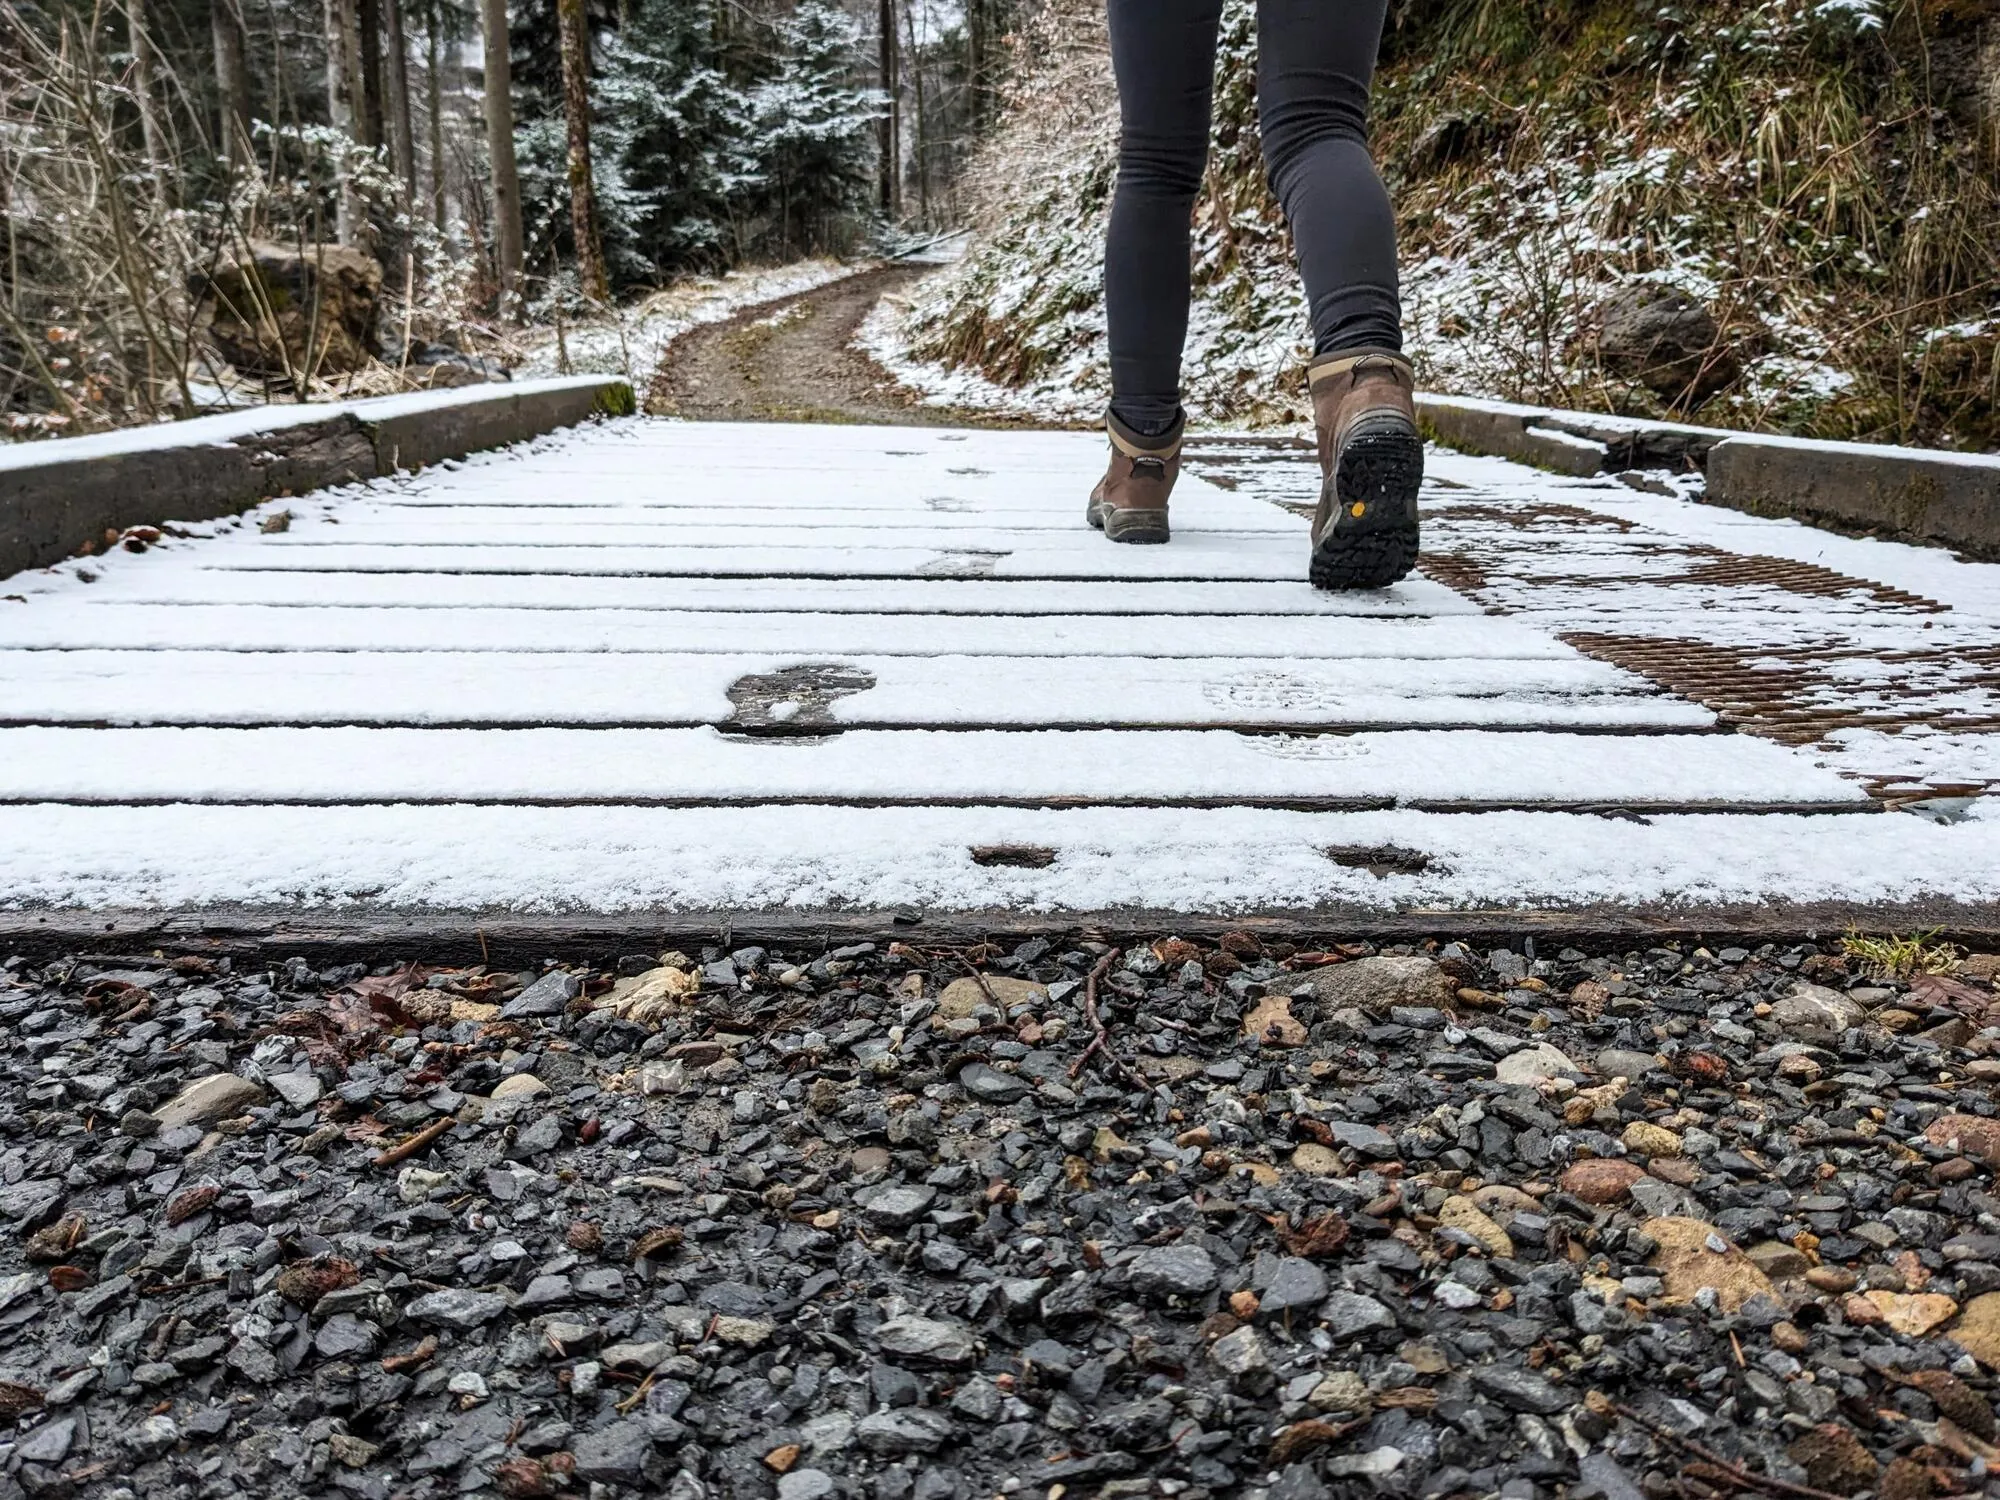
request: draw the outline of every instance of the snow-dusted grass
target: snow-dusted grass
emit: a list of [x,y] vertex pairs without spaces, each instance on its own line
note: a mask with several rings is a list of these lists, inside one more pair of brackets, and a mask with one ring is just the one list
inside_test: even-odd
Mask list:
[[[1425,389],[1652,416],[1690,414],[1605,371],[1596,344],[1603,303],[1630,285],[1675,287],[1711,309],[1742,374],[1696,416],[1708,425],[1990,450],[2000,443],[1993,373],[2000,349],[1992,243],[2000,231],[2000,184],[1965,118],[1995,105],[1943,96],[1930,61],[1966,38],[1925,31],[1917,8],[1789,0],[1620,8],[1493,4],[1405,9],[1392,29],[1378,79],[1374,146],[1399,207],[1407,345]],[[962,262],[914,291],[907,308],[870,328],[870,351],[934,399],[1067,421],[1101,410],[1107,394],[1100,261],[1115,159],[1115,113],[1097,6],[1045,0],[1064,28],[1085,40],[1025,83],[1011,129],[978,169],[991,181],[981,237]],[[1229,0],[1218,69],[1217,143],[1195,215],[1194,294],[1184,385],[1196,421],[1288,425],[1304,420],[1305,312],[1280,214],[1263,185],[1249,81],[1256,53],[1250,0]],[[1061,123],[1069,149],[1051,146],[1048,101],[1055,92],[1081,102]]]

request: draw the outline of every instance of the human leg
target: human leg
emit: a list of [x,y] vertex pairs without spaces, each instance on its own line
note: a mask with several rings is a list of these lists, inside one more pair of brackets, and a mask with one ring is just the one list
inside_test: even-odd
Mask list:
[[1137,435],[1162,437],[1174,426],[1180,412],[1180,371],[1190,296],[1190,218],[1208,154],[1215,47],[1222,0],[1107,0],[1112,59],[1119,97],[1121,131],[1118,173],[1106,245],[1105,296],[1112,383],[1112,412]]
[[1376,588],[1394,582],[1413,568],[1419,545],[1417,498],[1422,476],[1422,445],[1415,426],[1412,371],[1402,356],[1395,232],[1390,200],[1367,148],[1367,106],[1387,0],[1259,0],[1259,120],[1271,183],[1291,225],[1316,350],[1308,373],[1324,477],[1313,528],[1310,579],[1324,589]]
[[1401,351],[1401,328],[1395,232],[1390,200],[1366,144],[1370,89],[1387,0],[1259,0],[1259,125],[1269,176],[1290,225],[1309,308],[1316,357],[1344,351]]

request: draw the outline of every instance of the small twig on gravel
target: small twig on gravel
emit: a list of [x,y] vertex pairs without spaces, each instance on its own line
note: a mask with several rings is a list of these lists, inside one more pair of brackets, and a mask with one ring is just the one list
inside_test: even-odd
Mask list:
[[1715,1470],[1714,1477],[1742,1488],[1761,1491],[1768,1494],[1797,1497],[1801,1500],[1841,1500],[1838,1496],[1829,1491],[1789,1482],[1767,1475],[1759,1474],[1727,1461],[1715,1452],[1649,1419],[1630,1407],[1614,1403],[1612,1408],[1618,1415],[1637,1424],[1663,1441],[1680,1448]]
[[456,1121],[454,1117],[445,1116],[422,1129],[402,1142],[383,1151],[375,1157],[374,1164],[378,1167],[395,1165],[425,1149],[454,1127]]
[[960,959],[974,978],[985,995],[1004,1019],[1006,1012],[1006,1008],[994,991],[984,974],[961,953]]
[[1102,1054],[1108,1068],[1130,1086],[1144,1091],[1148,1086],[1110,1050],[1107,1029],[1100,1015],[1096,1001],[1098,982],[1108,971],[1120,951],[1115,949],[1102,957],[1089,973],[1086,981],[1084,1003],[1085,1017],[1093,1032],[1093,1039],[1068,1070],[1071,1080],[1079,1077],[1088,1060],[1095,1054]]
[[141,1294],[145,1296],[157,1296],[219,1284],[227,1280],[227,1276],[219,1275],[176,1283],[161,1283],[141,1287]]

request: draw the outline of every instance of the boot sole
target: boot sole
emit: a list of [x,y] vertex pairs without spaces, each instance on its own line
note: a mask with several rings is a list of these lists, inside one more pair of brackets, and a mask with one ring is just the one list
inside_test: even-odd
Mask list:
[[[1351,436],[1322,492],[1330,490],[1338,501],[1334,525],[1313,551],[1309,576],[1314,587],[1336,591],[1379,589],[1394,583],[1411,573],[1419,552],[1418,495],[1424,470],[1421,438],[1402,421],[1365,426]],[[1351,514],[1356,504],[1364,507],[1361,516]]]
[[1161,544],[1171,540],[1167,511],[1143,510],[1090,503],[1087,508],[1087,520],[1092,527],[1101,531],[1113,542],[1136,544]]

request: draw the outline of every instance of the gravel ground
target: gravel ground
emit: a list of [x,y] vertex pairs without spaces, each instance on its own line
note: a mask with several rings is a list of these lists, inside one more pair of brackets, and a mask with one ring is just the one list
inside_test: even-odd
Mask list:
[[1209,949],[1172,939],[1118,953],[1087,942],[954,952],[897,946],[630,956],[610,971],[271,970],[130,957],[0,967],[8,1088],[0,1107],[0,1496],[752,1496],[964,1500],[985,1496],[1507,1496],[1512,1500],[1876,1494],[1906,1500],[1988,1489],[2000,1331],[1998,1015],[1990,957],[1902,984],[1818,948],[1477,955],[1456,947],[1297,953],[1238,934]]

